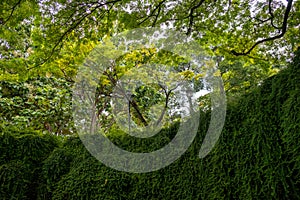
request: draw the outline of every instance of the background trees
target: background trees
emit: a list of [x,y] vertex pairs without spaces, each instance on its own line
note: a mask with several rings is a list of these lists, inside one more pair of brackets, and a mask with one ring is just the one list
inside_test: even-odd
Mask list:
[[[227,96],[235,97],[241,93],[245,93],[252,87],[258,85],[266,78],[276,73],[290,61],[294,51],[299,44],[300,5],[299,1],[287,0],[289,1],[277,0],[259,1],[249,0],[207,1],[203,0],[195,1],[191,0],[177,1],[163,0],[159,1],[149,0],[124,1],[116,0],[81,0],[77,1],[69,0],[5,0],[0,3],[1,10],[0,17],[0,80],[11,81],[23,81],[35,77],[49,77],[64,78],[69,84],[73,82],[78,68],[92,49],[108,37],[133,28],[153,26],[174,28],[194,38],[209,54],[214,55],[227,91]],[[147,60],[141,61],[139,57],[134,61],[126,60],[128,69],[135,66],[133,62],[147,63]],[[109,101],[101,97],[101,105],[109,110]],[[108,87],[112,80],[106,79],[109,83],[101,88],[104,90]],[[151,59],[144,55],[144,59]],[[119,71],[122,67],[116,67]]]
[[60,134],[72,134],[75,132],[72,119],[71,110],[71,85],[63,79],[49,78],[42,77],[38,78],[28,79],[27,81],[18,83],[10,81],[0,81],[0,120],[2,125],[7,126],[15,126],[20,129],[24,129],[31,127],[35,129],[44,130],[51,133]]

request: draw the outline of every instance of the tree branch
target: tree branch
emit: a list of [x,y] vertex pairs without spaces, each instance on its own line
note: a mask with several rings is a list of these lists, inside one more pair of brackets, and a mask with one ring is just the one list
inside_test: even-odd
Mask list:
[[3,23],[2,21],[2,25],[4,25],[10,20],[13,15],[13,14],[18,6],[20,5],[22,0],[19,0],[11,9],[10,15],[8,17]]
[[287,30],[287,22],[290,11],[292,7],[292,4],[293,0],[288,0],[288,2],[286,10],[284,15],[284,19],[282,25],[281,33],[278,35],[271,37],[260,40],[255,43],[248,51],[241,53],[237,52],[233,50],[231,52],[232,54],[237,56],[246,55],[248,54],[258,45],[265,42],[275,40],[283,37],[285,34]]
[[275,17],[272,11],[272,9],[271,5],[273,0],[269,0],[269,6],[268,4],[269,13],[271,17],[270,16],[271,24],[275,29],[282,29],[282,27],[278,27],[274,25],[274,21],[273,21]]
[[[155,17],[155,19],[153,23],[152,22],[152,26],[154,26],[157,20],[160,13],[162,4],[167,0],[162,0],[151,12],[149,15],[150,16],[145,17],[142,21],[137,24],[140,25],[151,18],[151,17]],[[158,13],[156,15],[153,13],[157,12],[155,11],[158,10]]]
[[[81,18],[78,19],[76,23],[72,24],[71,27],[70,27],[63,33],[55,44],[53,48],[52,48],[50,53],[48,57],[46,58],[41,62],[37,64],[32,67],[27,69],[28,70],[30,70],[44,64],[45,63],[49,60],[51,59],[58,47],[62,48],[62,43],[66,36],[71,32],[77,28],[82,22],[85,19],[93,13],[98,9],[103,6],[107,5],[112,4],[112,6],[116,3],[122,0],[115,0],[108,2],[99,4],[92,9],[90,13],[88,13],[84,14]],[[108,12],[108,10],[107,9],[105,13],[104,11],[102,16]]]
[[204,2],[206,0],[201,0],[201,1],[190,9],[190,13],[188,17],[189,17],[190,21],[189,19],[189,26],[187,31],[187,35],[188,35],[190,34],[192,30],[192,26],[194,22],[194,17],[193,13],[194,15],[194,10],[195,10],[201,6]]
[[104,71],[103,74],[107,76],[112,83],[121,94],[122,96],[126,98],[129,103],[135,110],[138,116],[138,117],[144,125],[145,126],[149,125],[148,124],[146,120],[142,114],[138,105],[134,99],[133,99],[129,96],[128,95],[125,90],[121,85],[117,85],[117,80],[110,74],[106,71]]

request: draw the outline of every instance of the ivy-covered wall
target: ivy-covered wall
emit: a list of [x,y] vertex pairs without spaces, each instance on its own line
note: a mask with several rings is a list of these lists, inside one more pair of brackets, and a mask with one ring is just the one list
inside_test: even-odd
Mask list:
[[[228,105],[226,123],[221,136],[217,144],[209,155],[202,160],[197,156],[206,131],[209,118],[208,114],[202,114],[199,132],[193,144],[183,156],[171,165],[158,171],[144,174],[134,174],[116,171],[105,166],[90,155],[82,144],[79,138],[71,137],[52,136],[32,131],[24,132],[3,128],[0,137],[0,199],[134,199],[138,200],[143,199],[246,199],[300,199],[300,57],[300,51],[298,51],[294,63],[277,75],[269,78],[259,87],[237,101]],[[152,150],[168,142],[174,135],[176,128],[168,130],[163,130],[161,134],[152,140],[138,141],[113,133],[109,136],[111,140],[125,148],[142,151],[150,148]],[[151,141],[163,141],[156,146],[149,145]]]
[[47,159],[51,152],[57,147],[58,147],[59,141],[56,137],[49,134],[41,134],[33,130],[22,130],[17,127],[13,128],[7,128],[0,127],[0,142],[0,199],[36,199],[38,194],[37,188],[42,180],[41,174],[43,165],[43,161]]

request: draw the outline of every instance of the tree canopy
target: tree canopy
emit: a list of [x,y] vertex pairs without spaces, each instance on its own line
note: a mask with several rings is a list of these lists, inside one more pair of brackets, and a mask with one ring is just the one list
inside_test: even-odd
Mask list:
[[[63,78],[69,84],[74,83],[77,71],[92,50],[97,46],[109,41],[111,37],[123,32],[137,28],[154,27],[165,29],[170,28],[185,34],[197,42],[205,51],[208,55],[212,55],[219,70],[218,74],[222,77],[228,97],[246,93],[254,86],[260,85],[264,79],[276,73],[290,62],[294,52],[299,44],[300,5],[299,1],[269,0],[265,1],[257,0],[230,0],[226,1],[190,0],[173,1],[169,0],[98,0],[5,0],[0,3],[1,10],[0,17],[0,80],[7,81],[25,81],[29,79],[43,77]],[[141,49],[141,50],[129,53],[118,58],[113,67],[115,71],[106,71],[101,80],[99,94],[99,112],[110,110],[110,100],[104,97],[110,97],[115,86],[122,76],[130,70],[150,62],[167,63],[174,59],[177,66],[187,64],[185,60],[176,61],[176,56],[166,53],[162,57],[153,49]],[[160,86],[153,86],[153,88],[139,88],[131,103],[133,115],[140,123],[147,124],[146,116],[139,115],[140,110],[148,111],[153,103],[146,100],[155,88],[159,102],[169,101],[167,90],[159,94],[164,88]],[[178,68],[178,73],[191,81],[201,77],[192,70]],[[138,102],[140,108],[136,107]]]
[[[277,62],[287,60],[299,43],[300,5],[298,1],[271,0],[265,1],[244,0],[212,1],[198,0],[172,1],[168,0],[154,1],[149,0],[125,1],[115,0],[109,1],[82,0],[78,1],[66,0],[14,0],[10,1],[6,0],[1,2],[0,28],[2,72],[12,74],[31,73],[28,71],[47,71],[41,66],[46,65],[52,65],[56,59],[71,53],[73,54],[67,59],[71,62],[81,61],[78,49],[84,48],[80,45],[91,45],[100,40],[106,35],[112,35],[132,28],[154,26],[173,27],[195,38],[202,46],[220,56],[231,58],[237,56],[246,56],[253,59]],[[60,76],[69,71],[60,67]],[[84,52],[92,50],[86,46]],[[6,64],[2,64],[5,59]],[[13,70],[11,65],[15,66]]]

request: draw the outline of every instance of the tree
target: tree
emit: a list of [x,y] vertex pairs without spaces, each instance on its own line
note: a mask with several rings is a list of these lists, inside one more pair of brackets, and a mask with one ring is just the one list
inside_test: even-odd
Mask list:
[[[152,0],[102,0],[98,1],[88,0],[38,0],[15,0],[11,1],[5,0],[0,3],[1,8],[0,21],[0,80],[21,81],[40,76],[63,78],[73,84],[78,68],[91,50],[107,38],[123,31],[141,27],[171,27],[190,36],[200,44],[208,54],[213,55],[220,70],[220,74],[225,81],[225,89],[233,94],[247,92],[250,87],[258,85],[265,78],[277,72],[292,55],[292,53],[299,44],[299,38],[300,2],[291,0],[286,1],[276,0],[261,1],[247,0],[210,1],[200,0],[196,1],[192,0],[177,1],[165,0],[156,1]],[[100,82],[98,103],[98,115],[111,109],[109,99],[117,83],[126,71],[151,61],[166,63],[177,58],[165,52],[163,58],[158,61],[158,52],[154,53],[149,49],[142,52],[134,52],[121,56],[112,66],[111,70],[106,71]],[[128,99],[131,109],[131,114],[135,119],[137,123],[147,124],[147,114],[152,104],[140,95],[144,94],[157,93],[160,97],[156,100],[166,105],[173,101],[168,99],[170,91],[163,85],[138,88],[133,97]],[[190,81],[200,76],[194,69],[179,68],[177,72]],[[188,62],[177,62],[178,66],[186,66]],[[107,120],[109,116],[102,116]],[[276,67],[272,66],[276,63]]]
[[[241,1],[237,0],[221,1],[207,1],[203,0],[195,1],[183,1],[179,3],[172,1],[163,0],[159,2],[148,1],[149,11],[140,7],[136,7],[136,14],[139,15],[138,20],[140,25],[150,25],[154,26],[161,23],[173,23],[176,28],[180,29],[200,40],[204,46],[206,44],[215,51],[221,51],[223,55],[225,52],[236,56],[245,55],[251,56],[262,51],[265,55],[267,50],[273,50],[270,54],[275,54],[274,49],[285,47],[292,51],[296,48],[299,40],[298,36],[290,37],[291,32],[299,31],[298,28],[299,15],[297,10],[299,9],[299,2],[293,2],[293,0],[283,1],[269,0],[264,2],[251,0]],[[269,42],[284,38],[279,41],[279,45]],[[262,48],[255,48],[260,44],[264,44]],[[283,38],[286,34],[290,36]],[[287,47],[287,44],[292,46]]]
[[[80,0],[82,1],[62,0],[32,1],[25,0],[17,0],[13,1],[2,1],[1,26],[2,58],[8,59],[18,57],[18,65],[28,70],[39,67],[52,61],[57,57],[67,41],[80,42],[84,37],[95,42],[107,34],[114,34],[124,30],[138,27],[157,26],[164,24],[168,26],[173,26],[177,29],[191,35],[200,42],[202,46],[218,55],[228,57],[245,55],[251,57],[276,61],[285,61],[296,48],[299,43],[299,14],[300,2],[291,0],[286,1],[276,0],[269,0],[265,2],[250,0],[209,1],[201,0],[197,1],[187,0],[178,2],[167,0],[156,1],[150,0],[122,1],[118,0],[104,1]],[[17,73],[6,68],[4,73]]]
[[[183,101],[183,98],[188,98],[190,105],[185,107],[192,109],[195,103],[192,94],[185,96],[184,91],[190,88],[195,89],[200,86],[192,82],[202,77],[205,70],[196,70],[199,66],[190,62],[185,58],[170,52],[153,48],[142,48],[137,50],[133,50],[120,56],[120,52],[116,48],[110,38],[103,40],[103,44],[98,45],[88,57],[80,70],[80,74],[76,81],[75,91],[78,106],[82,108],[82,103],[85,102],[84,107],[89,107],[89,102],[97,106],[97,117],[102,127],[109,127],[114,124],[115,120],[124,126],[130,127],[143,126],[159,126],[168,118],[179,114],[179,110],[175,111],[176,103],[175,99]],[[95,86],[97,86],[96,95],[87,93],[86,90],[93,91]],[[130,45],[127,49],[131,49]],[[114,60],[115,56],[118,59]],[[180,89],[182,94],[179,94]],[[184,112],[190,112],[189,110]]]

